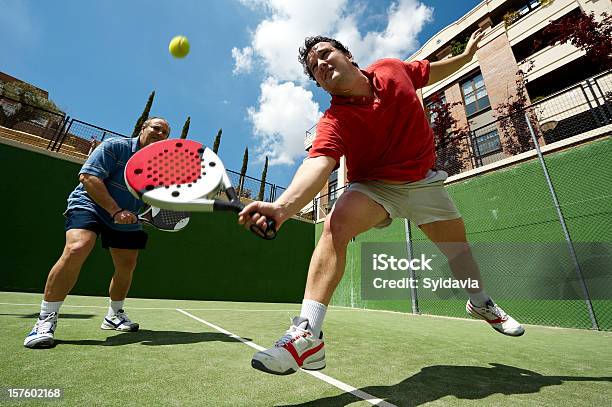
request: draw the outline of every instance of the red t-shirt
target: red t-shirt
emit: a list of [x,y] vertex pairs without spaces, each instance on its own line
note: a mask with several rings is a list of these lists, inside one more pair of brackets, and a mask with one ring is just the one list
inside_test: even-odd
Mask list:
[[435,155],[433,133],[415,90],[426,85],[429,77],[429,62],[425,60],[406,63],[398,59],[381,59],[362,71],[368,77],[377,97],[344,97],[333,95],[330,106],[319,121],[312,147],[309,151],[309,157],[328,156],[339,162],[341,155],[346,157],[348,181],[385,180],[411,182],[421,180],[434,165]]

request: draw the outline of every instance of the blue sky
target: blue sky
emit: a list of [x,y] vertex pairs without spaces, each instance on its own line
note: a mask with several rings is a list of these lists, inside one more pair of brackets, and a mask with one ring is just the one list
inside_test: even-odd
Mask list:
[[[130,133],[152,90],[157,91],[151,114],[167,117],[177,137],[187,116],[191,116],[190,137],[211,146],[217,130],[223,127],[223,137],[219,153],[227,168],[239,171],[245,146],[249,148],[249,175],[259,178],[266,154],[271,160],[267,181],[287,186],[304,155],[301,150],[304,133],[329,105],[329,96],[306,79],[297,60],[297,50],[306,35],[323,34],[335,37],[346,43],[362,67],[380,57],[408,57],[433,35],[472,9],[480,1],[408,0],[385,1],[325,0],[264,0],[100,1],[90,2],[73,0],[55,1],[0,0],[0,36],[3,50],[0,54],[0,70],[48,91],[51,99],[72,117],[125,134]],[[184,59],[172,59],[167,49],[170,38],[179,34],[188,36],[192,52]]]

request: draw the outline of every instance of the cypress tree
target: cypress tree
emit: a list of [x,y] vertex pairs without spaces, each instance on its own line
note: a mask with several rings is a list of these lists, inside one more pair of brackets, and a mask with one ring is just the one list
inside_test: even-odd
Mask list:
[[239,185],[241,193],[244,189],[244,185],[245,177],[247,171],[248,161],[248,147],[246,147],[245,150],[243,157],[243,161],[240,173]]
[[187,120],[186,120],[184,125],[182,131],[180,138],[182,139],[186,139],[187,137],[190,125],[190,117],[188,116]]
[[261,181],[260,188],[257,200],[262,201],[264,198],[266,181],[268,165],[268,158],[266,155],[265,162],[261,177]]
[[219,147],[221,139],[222,131],[221,127],[218,132],[214,141],[213,150],[214,153],[217,154]]
[[133,132],[132,137],[137,137],[139,134],[145,121],[148,119],[151,107],[152,106],[155,94],[155,90],[154,92],[153,90],[149,97],[146,105],[141,115],[137,121]]

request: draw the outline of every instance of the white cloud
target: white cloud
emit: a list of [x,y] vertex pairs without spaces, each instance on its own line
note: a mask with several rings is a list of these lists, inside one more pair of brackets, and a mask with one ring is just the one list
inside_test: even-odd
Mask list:
[[[248,8],[266,11],[267,17],[259,23],[253,33],[251,44],[241,52],[236,48],[231,52],[236,62],[235,72],[243,72],[238,63],[248,47],[252,52],[248,62],[261,64],[268,79],[261,86],[262,94],[259,100],[259,107],[249,109],[249,117],[253,124],[253,130],[262,144],[257,150],[274,153],[272,164],[292,164],[296,158],[304,154],[302,145],[305,132],[321,114],[318,110],[313,115],[311,107],[316,106],[306,88],[313,85],[304,73],[302,67],[297,60],[298,50],[307,36],[322,35],[337,38],[350,49],[356,61],[363,67],[382,57],[392,57],[405,58],[418,48],[417,36],[425,24],[432,19],[433,9],[416,0],[399,0],[391,3],[382,19],[376,14],[376,20],[381,20],[381,31],[360,32],[359,22],[369,19],[371,5],[360,0],[312,0],[308,1],[276,0],[239,0]],[[292,116],[291,126],[287,126],[282,120],[262,120],[270,106],[278,106],[277,116],[290,106],[293,112],[310,113],[308,121]],[[309,96],[291,100],[285,98],[289,84],[293,92]],[[284,105],[274,98],[279,98],[289,105]],[[274,142],[270,145],[270,135],[274,135]],[[271,151],[269,145],[275,146]]]
[[231,51],[233,57],[235,62],[233,73],[235,75],[243,72],[245,73],[249,73],[252,71],[253,51],[252,47],[245,47],[241,50],[235,47]]
[[248,108],[248,115],[253,124],[255,135],[259,143],[255,150],[262,162],[265,156],[270,157],[270,165],[283,164],[293,164],[295,157],[303,155],[303,141],[306,131],[320,116],[319,105],[313,101],[313,93],[291,82],[280,83],[272,77],[268,77],[260,86],[261,92],[258,108]]
[[387,24],[384,30],[379,32],[371,31],[361,35],[357,28],[357,15],[348,15],[339,20],[334,37],[349,47],[356,61],[364,67],[378,59],[388,57],[406,58],[410,53],[418,48],[417,36],[422,29],[424,24],[432,20],[433,9],[415,0],[403,0],[398,3],[392,3],[387,12]]

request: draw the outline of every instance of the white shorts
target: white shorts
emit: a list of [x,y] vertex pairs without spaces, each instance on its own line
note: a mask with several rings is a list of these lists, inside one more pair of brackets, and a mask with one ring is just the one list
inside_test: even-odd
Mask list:
[[444,181],[449,177],[445,171],[437,170],[430,170],[425,178],[419,181],[403,184],[390,184],[379,181],[367,181],[350,183],[347,190],[361,192],[383,207],[390,216],[375,227],[382,228],[389,226],[394,218],[406,218],[419,225],[445,220],[462,218],[454,203],[449,196],[444,186]]

